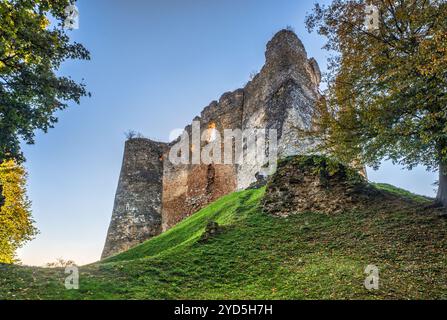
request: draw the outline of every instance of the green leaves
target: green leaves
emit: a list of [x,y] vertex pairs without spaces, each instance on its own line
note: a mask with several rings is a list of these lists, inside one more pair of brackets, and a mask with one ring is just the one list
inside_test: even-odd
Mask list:
[[0,208],[0,263],[13,263],[15,252],[25,241],[31,240],[37,231],[33,226],[33,222],[31,218],[30,203],[26,195],[26,174],[24,169],[13,161],[9,160],[0,164],[0,188],[1,192],[0,197],[3,199]]
[[315,124],[318,129],[314,134],[324,138],[321,150],[332,153],[346,162],[359,159],[366,164],[377,166],[384,157],[411,168],[419,163],[430,169],[437,168],[440,162],[447,162],[446,152],[447,142],[445,130],[447,121],[446,113],[447,69],[447,5],[445,1],[369,1],[378,8],[380,13],[379,31],[371,33],[362,26],[365,15],[365,2],[336,0],[328,7],[317,6],[307,20],[308,30],[315,30],[327,38],[326,49],[335,50],[335,63],[330,65],[328,89],[324,100],[319,104]]
[[[65,18],[65,8],[74,1],[66,0],[0,0],[0,159],[7,159],[11,158],[20,161],[25,160],[20,150],[20,138],[29,143],[34,143],[35,130],[40,129],[45,132],[57,122],[54,113],[67,107],[69,100],[79,104],[82,97],[89,95],[84,84],[79,84],[69,78],[57,76],[56,72],[64,61],[70,59],[89,60],[90,56],[88,50],[78,43],[71,43],[69,38],[62,26]],[[55,17],[56,21],[54,27],[49,25],[49,16]]]
[[[67,107],[69,100],[79,104],[81,97],[89,95],[84,84],[79,84],[71,79],[55,75],[58,69],[66,59],[89,60],[89,52],[81,44],[71,43],[68,36],[62,27],[65,16],[65,8],[73,1],[67,0],[0,0],[0,164],[0,188],[3,192],[0,196],[0,263],[14,263],[14,253],[24,242],[30,240],[36,231],[33,226],[29,205],[25,192],[25,171],[18,164],[25,159],[19,147],[21,140],[31,144],[34,140],[35,131],[39,129],[45,132],[57,122],[54,113]],[[49,15],[56,19],[56,25],[50,27]]]

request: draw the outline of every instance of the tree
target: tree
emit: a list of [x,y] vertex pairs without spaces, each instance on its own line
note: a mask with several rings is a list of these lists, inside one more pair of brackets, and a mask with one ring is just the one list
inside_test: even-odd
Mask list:
[[[316,5],[306,22],[309,32],[315,30],[328,39],[325,47],[331,54],[327,79],[328,87],[322,100],[318,105],[315,117],[315,130],[312,134],[323,140],[318,148],[347,163],[356,159],[377,169],[383,159],[387,159],[411,169],[417,165],[423,165],[429,170],[439,169],[439,183],[437,203],[447,207],[447,5],[445,0],[375,0],[367,2],[358,0],[334,0],[330,6]],[[373,5],[378,12],[375,28],[365,26],[365,5]]]
[[70,260],[64,260],[63,258],[59,258],[54,262],[48,263],[45,265],[49,268],[64,268],[72,266],[76,266],[76,264],[74,261]]
[[18,165],[11,159],[0,164],[0,181],[2,197],[2,204],[0,208],[0,263],[11,263],[15,262],[15,251],[22,246],[26,241],[31,240],[37,231],[33,226],[33,222],[31,218],[30,203],[26,195],[26,173],[22,166]]
[[35,131],[39,129],[45,132],[57,122],[55,112],[66,108],[69,100],[79,104],[81,97],[89,95],[84,84],[78,84],[70,78],[56,75],[56,73],[63,62],[69,59],[77,59],[86,60],[90,58],[88,50],[78,43],[71,43],[66,31],[63,26],[68,14],[67,9],[75,0],[0,0],[0,161],[2,173],[0,184],[0,262],[13,262],[14,251],[35,234],[25,193],[25,172],[19,165],[25,160],[20,148],[20,141],[33,144]]
[[[66,31],[63,26],[67,17],[66,8],[75,1],[69,0],[0,0],[0,161],[7,159],[14,159],[19,162],[25,160],[20,149],[20,140],[33,144],[35,130],[40,129],[45,132],[57,122],[55,112],[66,108],[69,100],[79,104],[81,97],[89,95],[84,84],[78,84],[70,78],[56,75],[61,63],[68,59],[89,60],[89,53],[81,44],[71,43]],[[54,19],[54,23],[50,25],[50,16]]]
[[133,130],[129,130],[124,133],[127,140],[140,139],[145,138],[143,134],[139,132],[137,132]]

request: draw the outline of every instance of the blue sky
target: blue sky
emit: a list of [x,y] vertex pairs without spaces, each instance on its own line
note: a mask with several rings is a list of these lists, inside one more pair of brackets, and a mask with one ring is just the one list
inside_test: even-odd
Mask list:
[[[327,52],[322,50],[323,40],[317,34],[308,34],[304,27],[304,17],[316,1],[274,0],[79,0],[80,28],[69,33],[74,40],[82,43],[91,51],[92,60],[88,62],[66,62],[60,72],[80,81],[83,77],[93,95],[59,114],[59,123],[47,134],[37,133],[36,146],[24,146],[29,176],[29,196],[33,203],[33,215],[41,234],[19,251],[19,256],[25,264],[42,265],[59,257],[75,260],[79,265],[99,260],[110,219],[120,169],[125,138],[123,133],[131,128],[153,139],[167,141],[171,131],[176,128],[182,128],[211,101],[219,98],[222,93],[242,87],[248,80],[251,72],[260,70],[264,62],[265,45],[276,32],[289,25],[293,27],[305,45],[309,55],[315,57],[324,71]],[[436,176],[420,167],[410,172],[386,163],[377,173],[369,169],[369,178],[374,181],[387,182],[421,194],[434,195],[433,186]]]

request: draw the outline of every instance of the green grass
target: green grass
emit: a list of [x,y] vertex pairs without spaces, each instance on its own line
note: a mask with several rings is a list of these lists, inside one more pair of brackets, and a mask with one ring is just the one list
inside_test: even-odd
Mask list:
[[385,191],[391,194],[414,201],[420,203],[426,203],[432,201],[433,199],[423,196],[415,194],[403,189],[394,186],[389,184],[381,183],[373,183],[371,184],[380,190]]
[[[447,221],[424,209],[424,204],[407,195],[363,212],[347,212],[335,215],[327,215],[308,212],[286,218],[275,218],[261,212],[259,205],[265,189],[236,192],[222,198],[165,233],[123,253],[97,263],[80,268],[80,290],[66,290],[64,286],[65,270],[9,266],[0,266],[0,299],[385,299],[447,299]],[[372,263],[380,269],[380,290],[370,292],[364,288],[364,269]],[[223,232],[206,243],[198,242],[209,220],[217,221],[223,228]],[[401,197],[396,191],[377,186],[386,192]]]

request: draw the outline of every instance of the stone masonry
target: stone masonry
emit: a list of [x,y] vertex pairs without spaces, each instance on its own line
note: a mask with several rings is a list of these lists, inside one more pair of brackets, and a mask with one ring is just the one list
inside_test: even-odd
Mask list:
[[112,217],[108,232],[105,246],[103,251],[102,258],[124,251],[154,236],[160,234],[161,228],[162,187],[163,167],[162,156],[167,144],[157,143],[147,139],[136,138],[131,139],[126,142],[122,167],[115,199]]
[[[174,165],[169,159],[169,153],[179,139],[169,144],[155,142],[148,139],[134,139],[127,141],[121,174],[118,186],[112,218],[102,258],[121,252],[154,236],[168,229],[215,200],[234,191],[248,188],[257,178],[257,174],[263,170],[262,165],[251,161],[245,161],[241,164],[188,164]],[[313,58],[308,59],[305,47],[293,31],[283,30],[276,34],[267,45],[266,62],[263,68],[244,88],[223,94],[219,101],[211,102],[194,121],[200,124],[201,131],[212,128],[222,135],[225,129],[257,130],[276,129],[278,142],[277,149],[279,158],[306,153],[313,144],[300,135],[301,130],[310,129],[315,103],[320,96],[318,91],[321,75],[317,62]],[[200,146],[190,142],[190,152],[198,148],[202,151],[210,141],[200,141]],[[185,131],[191,136],[193,124],[186,126]]]

